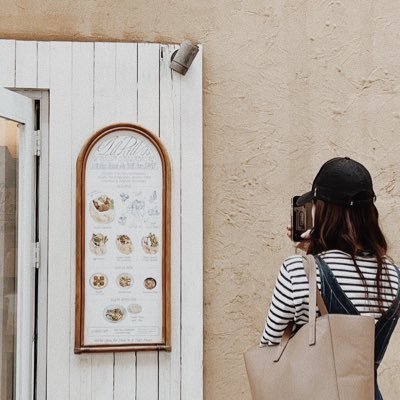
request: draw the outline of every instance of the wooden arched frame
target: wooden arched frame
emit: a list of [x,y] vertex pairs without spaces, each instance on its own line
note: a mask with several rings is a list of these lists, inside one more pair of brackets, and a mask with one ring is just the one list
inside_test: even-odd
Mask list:
[[[76,194],[76,294],[75,335],[75,353],[92,352],[156,350],[171,351],[171,330],[170,323],[171,319],[170,280],[170,237],[171,225],[170,221],[171,209],[171,172],[170,161],[166,149],[157,136],[141,126],[125,123],[108,126],[96,132],[84,145],[77,159]],[[145,343],[84,345],[85,301],[85,287],[86,283],[85,264],[85,225],[87,208],[85,186],[87,160],[90,153],[96,143],[109,134],[120,130],[131,131],[144,137],[150,141],[157,151],[160,157],[162,169],[162,208],[163,212],[162,219],[162,280],[162,333],[163,341],[159,343]]]

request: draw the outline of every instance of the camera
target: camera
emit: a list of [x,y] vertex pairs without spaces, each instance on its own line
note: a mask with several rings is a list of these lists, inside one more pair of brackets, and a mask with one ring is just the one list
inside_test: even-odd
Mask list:
[[312,210],[312,203],[307,203],[302,206],[296,206],[296,201],[301,196],[294,196],[292,199],[292,211],[291,215],[292,225],[292,240],[296,242],[304,241],[305,239],[301,237],[302,234],[313,227]]

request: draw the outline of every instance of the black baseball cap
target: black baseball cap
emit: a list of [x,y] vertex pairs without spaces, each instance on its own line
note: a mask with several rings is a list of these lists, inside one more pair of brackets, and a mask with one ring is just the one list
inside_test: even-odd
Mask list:
[[296,205],[301,206],[315,199],[319,199],[331,203],[352,206],[359,204],[364,204],[370,202],[374,202],[376,198],[373,188],[372,179],[370,174],[366,168],[360,163],[347,157],[337,157],[328,161],[323,165],[313,181],[312,190],[304,194],[297,199]]

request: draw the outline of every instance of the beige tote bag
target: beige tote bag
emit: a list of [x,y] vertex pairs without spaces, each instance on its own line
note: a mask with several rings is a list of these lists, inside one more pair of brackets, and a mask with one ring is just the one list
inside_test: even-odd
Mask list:
[[[253,347],[245,352],[244,357],[253,400],[374,400],[374,356],[375,322],[374,318],[366,316],[337,314],[329,314],[317,287],[316,278],[316,264],[313,256],[305,256],[303,260],[304,267],[310,283],[309,306],[309,322],[303,326],[291,337],[292,323],[285,331],[279,346]],[[321,317],[316,317],[316,303],[321,313]]]

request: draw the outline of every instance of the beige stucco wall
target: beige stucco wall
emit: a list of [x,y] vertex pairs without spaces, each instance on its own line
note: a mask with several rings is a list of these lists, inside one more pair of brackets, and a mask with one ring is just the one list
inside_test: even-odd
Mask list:
[[[250,399],[242,358],[242,351],[258,340],[275,278],[282,260],[294,251],[284,233],[288,222],[290,197],[308,188],[320,164],[334,155],[348,155],[366,164],[374,175],[383,224],[391,243],[391,255],[400,262],[400,247],[398,232],[399,209],[400,89],[400,3],[396,0],[321,1],[277,0],[236,0],[204,1],[148,0],[144,1],[70,0],[0,0],[0,38],[180,42],[187,37],[204,45],[204,90],[205,312],[205,396],[207,400]],[[385,400],[394,400],[400,397],[400,333],[398,329],[383,367],[381,379]]]

